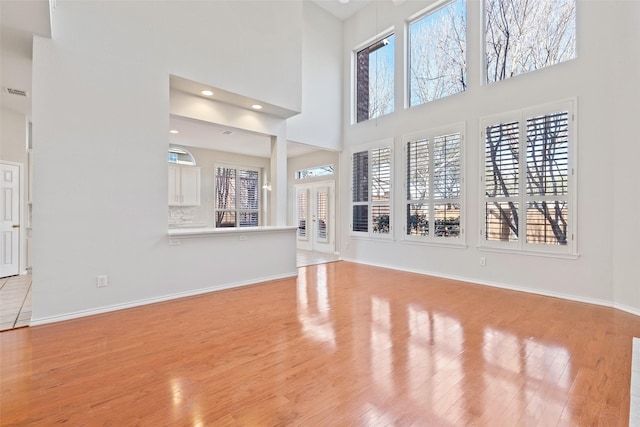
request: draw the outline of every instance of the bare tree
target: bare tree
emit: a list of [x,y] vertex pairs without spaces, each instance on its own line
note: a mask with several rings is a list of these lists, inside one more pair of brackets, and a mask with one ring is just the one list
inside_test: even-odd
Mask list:
[[576,0],[486,0],[485,19],[485,53],[487,82],[493,82],[555,64],[575,57],[576,49],[575,18]]
[[410,65],[411,105],[415,105],[428,102],[466,90],[466,14],[464,1],[458,0],[410,25]]

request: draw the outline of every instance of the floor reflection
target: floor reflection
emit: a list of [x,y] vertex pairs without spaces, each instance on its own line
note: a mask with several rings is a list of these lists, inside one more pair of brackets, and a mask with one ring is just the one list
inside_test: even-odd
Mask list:
[[309,337],[321,343],[329,345],[333,348],[336,348],[335,330],[330,315],[331,306],[329,301],[326,264],[316,266],[314,276],[309,281],[307,275],[313,274],[311,270],[303,269],[298,276],[297,285],[297,308],[298,318],[302,326],[303,333]]
[[[394,412],[398,408],[384,405],[393,396],[405,395],[410,399],[407,404],[412,412],[420,414],[420,419],[431,419],[437,425],[456,425],[469,423],[482,417],[492,406],[503,405],[505,420],[513,421],[535,419],[544,411],[560,416],[565,408],[569,394],[571,365],[570,354],[568,350],[554,343],[545,343],[527,336],[523,337],[500,328],[475,322],[465,322],[464,315],[456,316],[411,303],[402,304],[385,297],[371,295],[369,305],[370,323],[367,352],[372,389],[371,397],[376,397],[363,406],[368,421],[384,423],[386,411]],[[565,414],[564,420],[571,420],[570,414]]]

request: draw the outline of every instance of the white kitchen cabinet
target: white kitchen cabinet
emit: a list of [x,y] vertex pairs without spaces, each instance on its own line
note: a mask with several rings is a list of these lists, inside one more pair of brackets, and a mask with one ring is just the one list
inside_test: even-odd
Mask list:
[[183,166],[170,164],[168,176],[168,202],[169,206],[200,206],[200,168],[195,166]]

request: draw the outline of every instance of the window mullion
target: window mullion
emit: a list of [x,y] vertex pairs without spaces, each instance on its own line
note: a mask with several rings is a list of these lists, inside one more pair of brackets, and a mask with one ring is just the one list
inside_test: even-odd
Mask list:
[[518,118],[519,134],[518,173],[519,175],[518,192],[518,246],[522,249],[524,246],[526,239],[526,223],[527,201],[527,154],[527,134],[526,119],[521,113]]

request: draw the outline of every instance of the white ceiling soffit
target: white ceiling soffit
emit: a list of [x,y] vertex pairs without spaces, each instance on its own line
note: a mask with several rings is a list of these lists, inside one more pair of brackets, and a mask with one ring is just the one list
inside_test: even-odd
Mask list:
[[369,4],[377,0],[349,0],[346,2],[338,0],[311,0],[315,3],[339,19],[343,21],[349,18],[365,7]]
[[[276,105],[266,103],[259,100],[241,95],[208,85],[177,76],[170,75],[170,88],[176,90],[207,99],[217,101],[247,109],[252,110],[252,105],[257,104],[261,105],[260,113],[267,114],[284,119],[287,119],[299,113]],[[211,90],[214,94],[210,96],[204,96],[201,90]]]
[[[177,135],[169,133],[169,144],[178,145],[232,153],[236,154],[266,158],[271,158],[271,141],[270,136],[233,128],[212,123],[179,116],[170,115],[170,129],[178,131]],[[315,148],[301,144],[291,142],[287,143],[287,157],[293,157],[317,151]]]

